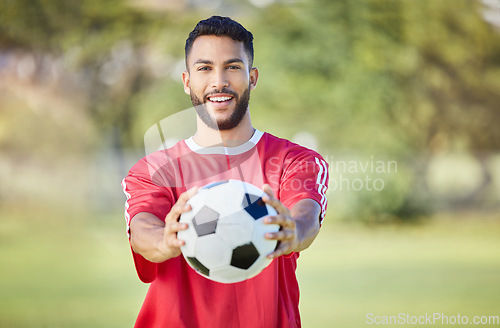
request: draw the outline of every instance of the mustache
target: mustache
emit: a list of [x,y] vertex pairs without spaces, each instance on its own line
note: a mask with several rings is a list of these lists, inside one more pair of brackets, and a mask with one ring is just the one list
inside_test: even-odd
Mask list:
[[238,94],[235,92],[225,88],[223,88],[219,90],[214,90],[206,94],[205,94],[204,98],[206,102],[207,98],[213,95],[220,94],[225,93],[223,94],[228,94],[232,96],[236,99],[238,98]]

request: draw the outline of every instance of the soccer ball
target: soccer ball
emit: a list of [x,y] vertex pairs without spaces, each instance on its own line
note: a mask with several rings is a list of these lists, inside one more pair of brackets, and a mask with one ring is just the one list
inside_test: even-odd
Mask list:
[[267,216],[276,214],[275,208],[264,203],[261,198],[265,194],[260,188],[245,182],[237,180],[228,180],[205,185],[187,202],[192,206],[192,210],[181,215],[180,222],[188,223],[188,229],[178,232],[178,239],[185,241],[185,245],[181,246],[181,251],[188,264],[198,273],[211,280],[223,283],[236,283],[254,277],[267,267],[272,261],[266,256],[276,249],[277,241],[263,238],[265,233],[278,231],[281,226],[273,224],[264,224],[263,219]]

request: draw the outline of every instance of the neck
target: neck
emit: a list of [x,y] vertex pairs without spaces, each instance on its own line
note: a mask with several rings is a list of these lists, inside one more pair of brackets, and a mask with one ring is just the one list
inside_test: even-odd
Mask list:
[[255,131],[251,123],[250,117],[247,113],[239,125],[232,129],[228,130],[215,130],[210,128],[197,116],[197,130],[192,139],[200,146],[205,147],[221,146],[228,147],[236,147],[241,145],[248,141],[253,135]]

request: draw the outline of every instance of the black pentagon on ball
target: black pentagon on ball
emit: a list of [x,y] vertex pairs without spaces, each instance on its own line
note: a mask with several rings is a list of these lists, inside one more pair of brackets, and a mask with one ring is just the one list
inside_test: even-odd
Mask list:
[[212,209],[206,206],[204,206],[196,213],[192,221],[197,234],[199,237],[215,233],[219,217],[219,213]]
[[245,211],[256,220],[264,216],[268,215],[268,212],[265,204],[261,197],[260,197],[256,195],[245,193],[245,196],[243,200],[242,205]]
[[194,257],[187,257],[187,259],[194,268],[201,273],[207,276],[209,276],[210,270],[206,267],[199,261]]
[[233,266],[242,269],[246,269],[250,268],[253,264],[259,257],[259,253],[255,246],[251,242],[237,247],[232,251],[231,266]]

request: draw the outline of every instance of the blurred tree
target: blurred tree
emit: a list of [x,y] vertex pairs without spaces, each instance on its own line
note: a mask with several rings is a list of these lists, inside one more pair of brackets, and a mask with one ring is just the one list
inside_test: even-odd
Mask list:
[[[144,58],[149,39],[163,26],[167,26],[170,21],[153,13],[144,12],[128,5],[126,1],[116,0],[106,2],[91,0],[72,2],[57,0],[53,1],[37,0],[29,1],[23,0],[17,1],[1,0],[0,5],[2,17],[0,21],[0,51],[5,52],[28,53],[33,55],[35,67],[34,82],[43,82],[47,77],[47,67],[62,60],[64,67],[57,85],[63,96],[70,97],[80,95],[85,102],[79,106],[75,104],[76,110],[85,110],[102,132],[113,127],[125,138],[124,142],[130,143],[130,134],[133,124],[133,100],[151,81],[151,70]],[[46,63],[47,57],[53,61]]]
[[388,156],[410,166],[414,170],[400,176],[407,181],[392,191],[388,190],[374,197],[384,197],[391,201],[385,202],[373,198],[373,194],[360,197],[356,207],[363,213],[391,213],[405,217],[425,212],[431,205],[434,197],[426,185],[427,164],[433,155],[445,151],[467,151],[475,155],[483,167],[483,183],[467,197],[457,200],[461,202],[476,200],[470,204],[479,204],[491,187],[491,176],[486,163],[487,155],[500,147],[499,111],[500,91],[500,36],[481,18],[479,2],[465,0],[409,1],[390,0],[334,1],[318,0],[312,5],[300,4],[294,7],[272,6],[255,23],[258,47],[256,61],[262,69],[260,83],[252,109],[261,113],[259,123],[271,125],[277,120],[286,122],[278,127],[280,133],[290,137],[298,125],[316,133],[323,148],[335,153],[352,152]]
[[[353,204],[352,216],[366,216],[370,213],[406,216],[424,210],[432,199],[423,179],[431,155],[450,150],[470,151],[483,163],[484,183],[473,194],[480,195],[489,189],[489,173],[485,164],[485,155],[500,148],[499,112],[500,94],[500,36],[482,19],[480,2],[467,0],[427,0],[417,1],[383,0],[340,1],[320,0],[297,2],[276,1],[264,9],[232,1],[219,1],[215,9],[240,21],[255,35],[256,63],[261,73],[258,87],[252,94],[251,108],[255,125],[290,139],[300,128],[316,134],[323,152],[348,157],[353,155],[377,155],[399,161],[409,169],[399,171],[393,189],[387,187],[379,194],[362,194]],[[183,93],[179,74],[182,69],[184,39],[197,20],[210,16],[200,2],[184,1],[179,5],[153,9],[123,0],[102,1],[90,0],[71,2],[60,0],[0,0],[0,54],[16,51],[31,54],[35,61],[34,79],[44,86],[47,73],[47,59],[63,63],[64,73],[57,86],[67,98],[82,100],[77,106],[65,110],[82,111],[91,118],[99,137],[106,133],[115,134],[115,147],[141,145],[144,131],[156,121],[190,106],[189,99]]]
[[458,201],[463,204],[468,202],[473,204],[484,199],[492,186],[490,169],[487,164],[487,155],[500,149],[500,131],[497,126],[500,121],[500,81],[497,77],[500,72],[500,36],[481,19],[479,3],[470,1],[435,1],[425,3],[407,2],[405,36],[405,44],[407,48],[413,48],[417,55],[417,61],[414,69],[406,72],[395,70],[394,73],[400,85],[400,92],[404,94],[404,104],[407,114],[402,116],[399,109],[392,107],[390,113],[396,127],[402,129],[396,134],[407,138],[410,149],[415,149],[425,154],[421,174],[425,174],[429,156],[450,150],[458,150],[471,152],[482,166],[483,178],[477,189]]

